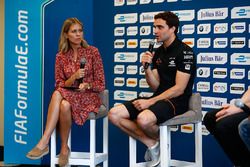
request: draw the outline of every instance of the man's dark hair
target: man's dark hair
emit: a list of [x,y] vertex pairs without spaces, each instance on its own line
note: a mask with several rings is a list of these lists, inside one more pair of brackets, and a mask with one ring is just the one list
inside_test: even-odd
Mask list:
[[172,13],[174,12],[167,11],[165,12],[159,13],[154,16],[154,19],[161,19],[165,20],[166,24],[170,27],[169,28],[175,27],[175,34],[177,34],[179,25],[179,19],[176,14]]

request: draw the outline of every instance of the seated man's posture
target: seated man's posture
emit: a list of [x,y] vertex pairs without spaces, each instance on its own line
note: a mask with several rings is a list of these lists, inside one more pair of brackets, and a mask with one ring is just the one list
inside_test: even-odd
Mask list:
[[[192,93],[192,88],[196,70],[195,58],[192,49],[178,39],[176,35],[178,31],[179,21],[178,17],[173,12],[163,12],[154,16],[154,31],[157,42],[162,42],[162,44],[155,52],[154,56],[149,51],[142,55],[142,64],[144,67],[146,80],[150,87],[154,92],[153,96],[149,98],[138,98],[112,108],[109,113],[109,120],[126,133],[145,144],[148,148],[145,155],[145,160],[149,162],[150,166],[156,166],[160,163],[159,155],[160,157],[159,144],[159,124],[160,124],[172,118],[177,115],[183,114],[188,108],[189,99]],[[151,64],[152,61],[152,67],[146,68],[144,64]]]
[[235,103],[236,105],[231,104],[227,104],[223,106],[223,108],[209,112],[205,115],[204,119],[204,123],[207,128],[210,132],[215,138],[221,146],[227,155],[234,164],[234,165],[242,167],[250,167],[250,137],[249,139],[250,125],[249,121],[250,117],[249,115],[250,99],[250,88],[243,95],[241,99],[242,105]]

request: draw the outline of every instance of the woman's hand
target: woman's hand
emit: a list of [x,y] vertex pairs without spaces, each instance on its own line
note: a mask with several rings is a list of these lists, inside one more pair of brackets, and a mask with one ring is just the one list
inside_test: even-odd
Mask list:
[[85,90],[89,90],[91,87],[92,86],[88,83],[82,83],[79,85],[79,89],[78,90],[80,91]]
[[79,79],[84,77],[85,72],[84,69],[79,69],[73,74],[75,78],[75,79]]

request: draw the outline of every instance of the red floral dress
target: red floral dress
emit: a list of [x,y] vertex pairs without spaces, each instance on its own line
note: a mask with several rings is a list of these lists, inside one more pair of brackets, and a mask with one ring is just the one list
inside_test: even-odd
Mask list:
[[[78,54],[76,62],[73,59],[73,49],[64,54],[62,53],[57,53],[56,57],[55,70],[56,89],[60,92],[64,99],[68,101],[71,105],[72,117],[76,124],[83,125],[87,118],[88,118],[89,112],[96,112],[97,114],[99,108],[101,104],[101,101],[98,94],[103,91],[105,87],[105,83],[103,65],[101,57],[98,49],[92,46],[85,48],[78,48]],[[84,74],[83,82],[91,83],[92,87],[90,90],[82,91],[77,91],[61,88],[65,85],[65,81],[73,75],[80,67],[80,61],[83,56],[86,60],[85,68],[84,66],[85,72],[85,76]],[[75,86],[79,86],[79,82],[80,81],[76,80],[73,85]]]

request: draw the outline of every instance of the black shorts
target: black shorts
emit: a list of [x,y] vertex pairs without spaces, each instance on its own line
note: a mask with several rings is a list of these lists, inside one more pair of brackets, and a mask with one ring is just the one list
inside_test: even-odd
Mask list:
[[[167,100],[161,100],[157,102],[153,105],[148,108],[148,109],[154,113],[157,119],[157,123],[158,125],[174,117],[174,116],[182,114],[188,110],[188,105],[189,97],[186,97],[182,96],[180,97]],[[125,102],[124,105],[127,109],[130,115],[130,119],[133,120],[135,120],[141,111],[137,110],[132,103],[135,100],[140,99],[148,99],[146,98],[136,98],[138,99],[134,99],[134,100]]]

